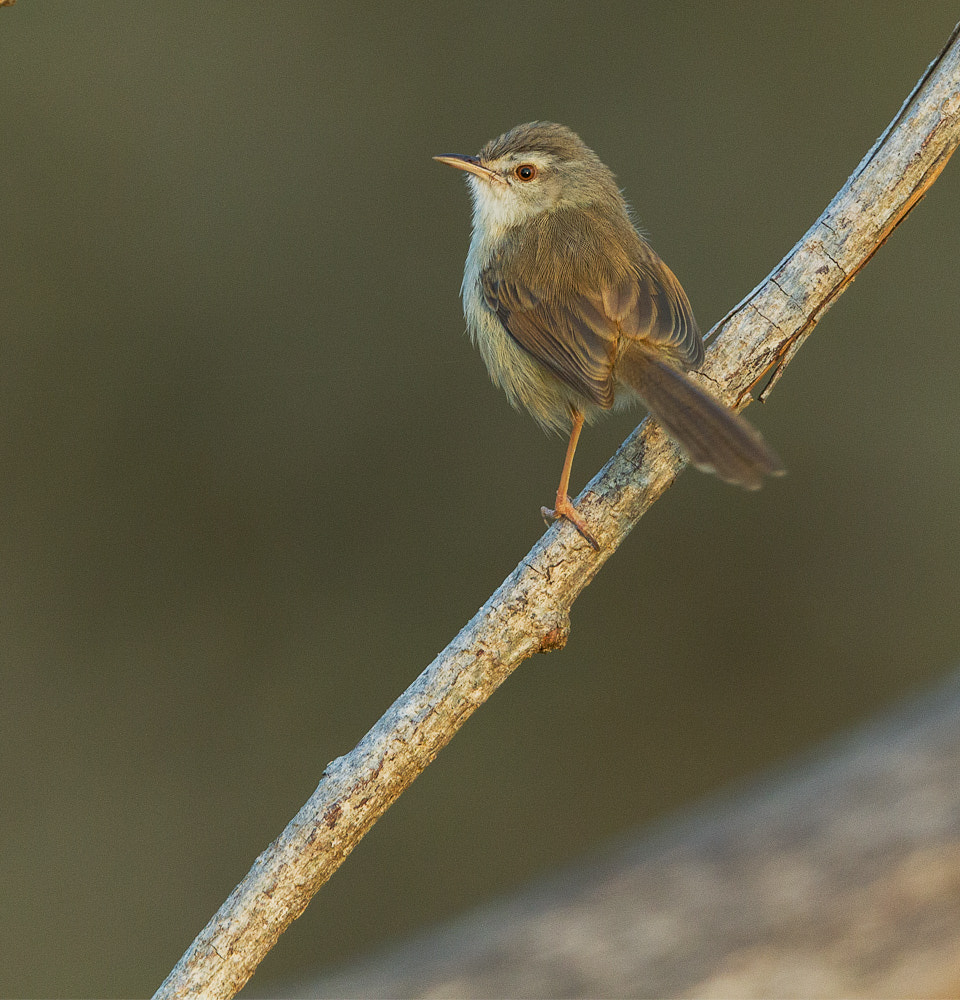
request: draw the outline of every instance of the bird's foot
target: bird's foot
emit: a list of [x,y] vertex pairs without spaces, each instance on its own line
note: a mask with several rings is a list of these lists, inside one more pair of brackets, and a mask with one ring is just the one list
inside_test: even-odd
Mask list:
[[541,507],[541,513],[546,521],[563,518],[569,521],[595,550],[600,551],[600,545],[588,528],[584,519],[573,505],[567,493],[558,493],[556,500],[556,506],[553,510],[546,507]]

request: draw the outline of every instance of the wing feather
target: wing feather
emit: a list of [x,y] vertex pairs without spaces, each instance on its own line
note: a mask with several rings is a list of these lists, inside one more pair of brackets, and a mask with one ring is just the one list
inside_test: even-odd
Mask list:
[[562,304],[550,302],[538,296],[537,291],[517,281],[499,281],[494,268],[487,268],[480,277],[485,300],[513,339],[539,362],[570,387],[603,408],[612,406],[614,398],[612,373],[617,344],[615,325],[586,297],[577,297]]
[[615,389],[614,368],[623,337],[659,345],[674,362],[687,368],[697,367],[703,359],[703,344],[687,298],[675,276],[623,216],[622,229],[606,246],[584,243],[588,236],[610,231],[609,226],[621,220],[585,218],[591,214],[590,208],[554,212],[546,215],[536,227],[531,227],[492,259],[479,277],[484,298],[513,340],[564,383],[605,410],[613,405]]

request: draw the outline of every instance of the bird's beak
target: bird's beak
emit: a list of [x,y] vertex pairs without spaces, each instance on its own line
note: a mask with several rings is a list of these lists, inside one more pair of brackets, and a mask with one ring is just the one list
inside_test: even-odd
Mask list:
[[497,182],[501,181],[500,175],[484,166],[476,156],[458,155],[448,155],[434,156],[433,159],[472,174],[484,180]]

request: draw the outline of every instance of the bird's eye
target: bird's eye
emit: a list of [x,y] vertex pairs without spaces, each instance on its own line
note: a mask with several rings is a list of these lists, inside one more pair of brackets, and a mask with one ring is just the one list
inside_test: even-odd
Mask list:
[[517,166],[514,172],[516,177],[520,180],[526,182],[533,180],[537,175],[538,171],[535,164],[525,163]]

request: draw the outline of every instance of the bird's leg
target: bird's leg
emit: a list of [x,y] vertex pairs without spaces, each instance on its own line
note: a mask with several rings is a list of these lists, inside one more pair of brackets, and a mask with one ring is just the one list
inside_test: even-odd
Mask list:
[[600,546],[571,502],[568,492],[569,482],[573,459],[584,420],[584,414],[576,408],[571,407],[572,426],[556,497],[556,505],[553,510],[542,506],[541,511],[544,518],[557,519],[562,517],[571,522],[596,551]]

